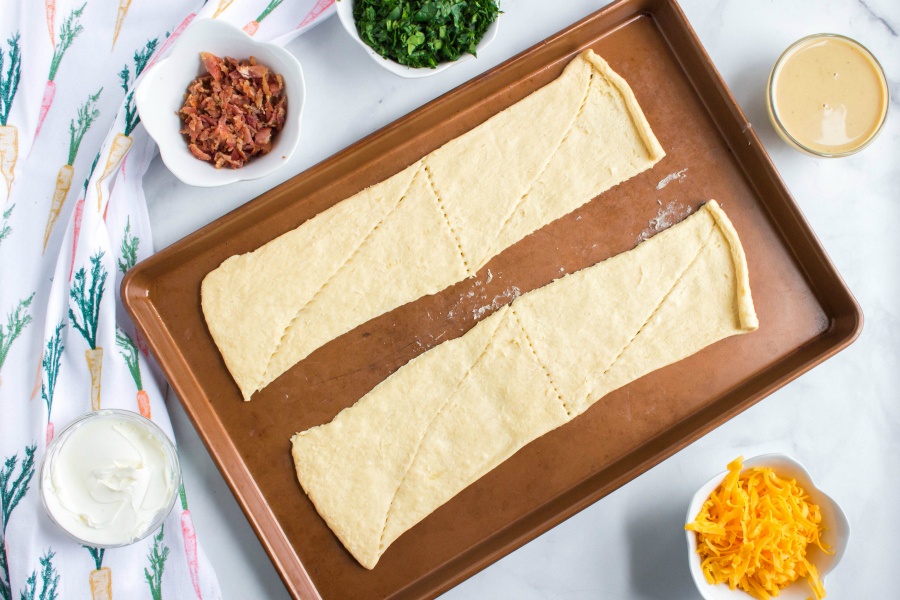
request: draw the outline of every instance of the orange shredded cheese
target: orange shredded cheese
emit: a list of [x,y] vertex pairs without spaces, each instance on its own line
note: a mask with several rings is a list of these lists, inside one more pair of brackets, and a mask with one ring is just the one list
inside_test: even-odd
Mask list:
[[697,551],[701,558],[701,568],[709,584],[727,583],[731,589],[740,588],[758,600],[768,600],[801,577],[806,577],[816,599],[821,600],[826,594],[815,567],[806,557],[808,546],[813,543],[829,554],[831,550],[819,538],[824,529],[820,508],[809,501],[809,497],[794,479],[787,480],[780,477],[770,468],[754,467],[742,472],[743,457],[739,457],[728,465],[728,474],[703,505],[695,520],[684,528],[697,533]]

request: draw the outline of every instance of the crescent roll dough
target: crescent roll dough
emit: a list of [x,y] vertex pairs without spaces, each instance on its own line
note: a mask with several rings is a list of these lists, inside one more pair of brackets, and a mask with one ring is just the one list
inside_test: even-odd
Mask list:
[[605,395],[650,372],[686,357],[723,338],[756,330],[758,323],[751,297],[745,256],[734,228],[714,200],[693,215],[633,249],[526,294],[484,320],[461,337],[441,344],[413,359],[329,423],[294,435],[292,452],[300,484],[334,533],[364,567],[371,569],[395,539],[530,441],[572,420]]
[[472,276],[494,256],[531,233],[655,164],[665,155],[626,82],[589,49],[570,62],[559,78],[421,159],[399,173],[343,201],[251,253],[229,257],[202,282],[202,307],[210,332],[245,400],[323,344],[386,312]]

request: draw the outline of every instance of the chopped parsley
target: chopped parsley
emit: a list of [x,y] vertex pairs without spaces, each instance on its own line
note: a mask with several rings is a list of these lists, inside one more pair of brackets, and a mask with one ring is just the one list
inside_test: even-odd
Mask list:
[[353,12],[359,34],[363,41],[382,56],[407,66],[435,68],[439,63],[458,60],[463,53],[476,54],[476,47],[488,28],[498,18],[499,10],[497,0],[355,0]]

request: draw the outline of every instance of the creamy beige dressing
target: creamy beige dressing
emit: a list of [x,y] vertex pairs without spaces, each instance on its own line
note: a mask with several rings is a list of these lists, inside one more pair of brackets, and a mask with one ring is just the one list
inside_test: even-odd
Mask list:
[[801,43],[782,59],[773,76],[771,93],[776,116],[788,134],[803,146],[816,152],[828,154],[840,154],[854,151],[869,142],[877,133],[886,115],[888,100],[888,90],[881,70],[868,52],[853,41],[841,37],[818,36]]

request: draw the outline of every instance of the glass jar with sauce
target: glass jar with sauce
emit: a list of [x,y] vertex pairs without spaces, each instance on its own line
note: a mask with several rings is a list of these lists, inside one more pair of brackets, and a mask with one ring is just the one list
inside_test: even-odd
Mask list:
[[890,96],[885,74],[877,60],[866,48],[854,40],[838,34],[816,34],[801,39],[788,47],[775,64],[768,81],[767,106],[770,118],[778,134],[791,146],[810,155],[825,157],[842,157],[861,151],[876,138],[886,120]]

